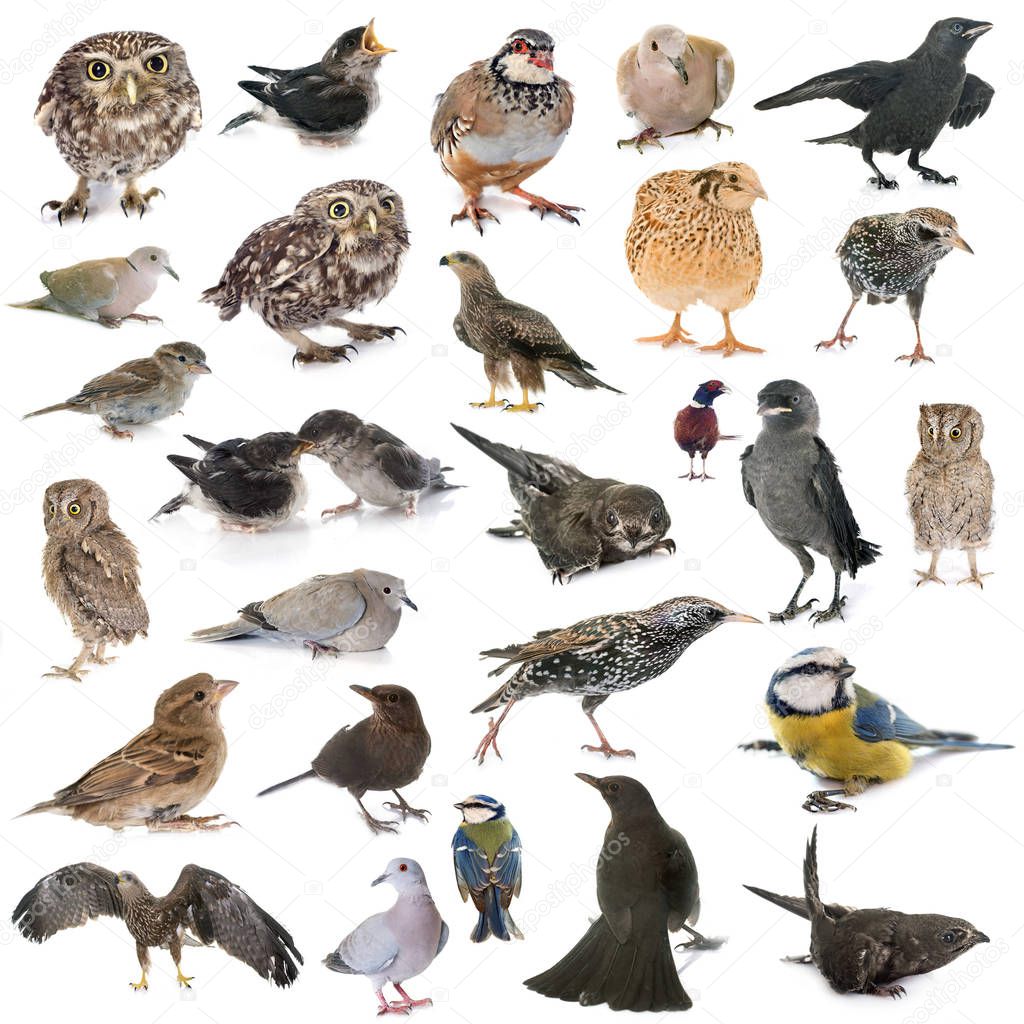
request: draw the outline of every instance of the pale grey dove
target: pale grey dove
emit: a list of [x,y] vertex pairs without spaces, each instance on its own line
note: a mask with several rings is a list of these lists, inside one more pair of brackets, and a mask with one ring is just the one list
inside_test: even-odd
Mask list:
[[167,252],[160,248],[148,246],[134,250],[128,257],[117,257],[85,261],[68,267],[40,273],[40,278],[49,293],[26,303],[13,304],[15,308],[42,309],[93,321],[110,328],[119,327],[124,319],[159,321],[160,317],[141,315],[135,311],[152,297],[163,274],[168,274],[178,281],[178,276],[171,266]]
[[[433,1005],[430,998],[414,1000],[403,990],[402,983],[426,970],[445,946],[450,932],[434,903],[421,867],[415,860],[396,857],[372,884],[390,883],[397,892],[397,899],[389,910],[372,916],[357,926],[323,962],[330,970],[367,977],[371,981],[379,1003],[379,1015],[394,1013],[406,1014],[416,1007]],[[401,998],[396,1001],[387,1001],[382,988],[390,981]]]
[[266,600],[252,602],[241,609],[237,620],[191,633],[190,640],[205,642],[243,637],[254,633],[269,637],[297,640],[312,650],[314,657],[319,653],[333,654],[377,650],[384,647],[397,630],[403,604],[417,611],[417,607],[406,594],[404,581],[389,574],[363,569],[345,573],[315,576]]

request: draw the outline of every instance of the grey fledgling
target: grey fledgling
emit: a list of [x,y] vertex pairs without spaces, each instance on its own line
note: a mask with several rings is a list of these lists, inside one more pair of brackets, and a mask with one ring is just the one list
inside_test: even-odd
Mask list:
[[627,484],[608,478],[591,478],[567,461],[492,442],[462,427],[451,424],[458,433],[508,471],[509,487],[519,506],[519,516],[508,527],[492,528],[487,532],[504,537],[526,536],[531,540],[554,581],[565,583],[583,569],[597,570],[600,566],[626,561],[660,550],[675,553],[675,542],[665,536],[672,522],[660,494],[647,486]]
[[[416,861],[406,858],[394,858],[371,885],[387,882],[396,890],[397,900],[387,911],[372,916],[356,927],[322,963],[334,972],[366,976],[373,986],[379,1005],[378,1015],[410,1013],[414,1008],[433,1005],[430,998],[415,1000],[403,990],[402,983],[426,970],[445,946],[450,931],[436,908],[421,867]],[[390,981],[401,999],[388,1002],[383,993],[383,988]]]
[[131,439],[134,435],[124,427],[153,423],[179,413],[190,395],[197,376],[211,373],[202,349],[190,342],[175,342],[158,347],[152,356],[129,361],[85,384],[79,392],[63,402],[30,412],[23,419],[65,410],[96,415],[104,421],[104,429],[114,437]]
[[223,529],[247,532],[265,531],[286,523],[306,504],[307,486],[299,468],[299,457],[310,450],[311,444],[288,432],[270,432],[251,439],[236,438],[216,444],[185,434],[185,438],[205,453],[202,459],[171,454],[166,457],[189,481],[183,492],[160,507],[151,519],[175,512],[187,504],[216,516]]
[[419,610],[408,596],[402,579],[372,570],[357,569],[352,572],[315,576],[267,599],[252,602],[243,607],[235,621],[193,632],[188,639],[205,642],[255,635],[298,641],[311,649],[313,655],[371,651],[384,648],[399,627],[402,605]]
[[340,410],[325,410],[311,416],[298,430],[298,436],[312,444],[311,453],[325,461],[337,477],[357,495],[355,501],[322,511],[324,517],[339,514],[359,508],[363,502],[387,508],[405,507],[407,517],[415,515],[419,497],[428,490],[456,489],[458,485],[448,484],[443,474],[453,467],[442,467],[438,458],[427,459],[382,427],[362,420],[354,414]]
[[745,497],[777,540],[798,559],[802,573],[801,582],[784,610],[770,615],[771,621],[786,621],[808,610],[816,598],[798,607],[800,594],[815,568],[808,548],[828,558],[835,576],[833,599],[826,609],[814,611],[811,617],[814,625],[840,617],[847,598],[839,596],[842,571],[854,578],[861,567],[873,563],[880,553],[879,546],[863,539],[839,479],[839,470],[831,451],[818,435],[819,411],[814,395],[800,382],[786,379],[770,382],[758,394],[758,413],[764,421],[756,442],[741,454],[741,475]]
[[804,863],[804,897],[789,897],[748,885],[744,887],[773,904],[811,921],[810,953],[800,957],[786,957],[789,962],[813,963],[835,991],[899,998],[906,994],[905,987],[894,983],[905,977],[928,973],[952,962],[978,944],[990,942],[987,936],[966,920],[937,914],[907,914],[888,909],[858,909],[837,904],[824,904],[820,897],[816,852],[817,827],[807,845]]
[[164,274],[180,279],[170,264],[167,252],[160,248],[148,246],[134,250],[129,256],[90,260],[52,271],[43,271],[39,278],[47,289],[46,295],[24,303],[11,304],[14,308],[37,309],[55,312],[95,322],[107,328],[118,328],[124,320],[160,321],[159,317],[136,313],[137,308],[151,298]]

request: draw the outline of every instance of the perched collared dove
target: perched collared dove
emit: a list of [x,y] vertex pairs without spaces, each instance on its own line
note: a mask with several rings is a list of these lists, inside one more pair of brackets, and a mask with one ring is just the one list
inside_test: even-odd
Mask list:
[[[430,998],[414,1000],[403,990],[402,983],[426,970],[445,946],[450,932],[433,901],[421,866],[414,860],[396,858],[389,863],[384,873],[374,880],[373,886],[388,881],[397,891],[397,898],[390,910],[371,916],[355,928],[323,962],[330,970],[369,977],[380,1005],[378,1014],[407,1014],[416,1007],[433,1005]],[[397,1001],[387,1001],[382,987],[390,981],[401,998]]]
[[15,308],[42,309],[93,321],[109,328],[119,328],[123,320],[160,321],[159,317],[140,314],[135,311],[154,294],[162,275],[166,273],[178,280],[178,275],[171,266],[167,252],[160,248],[149,246],[134,250],[128,257],[116,257],[85,261],[68,267],[40,273],[40,279],[49,293],[26,303],[12,304]]

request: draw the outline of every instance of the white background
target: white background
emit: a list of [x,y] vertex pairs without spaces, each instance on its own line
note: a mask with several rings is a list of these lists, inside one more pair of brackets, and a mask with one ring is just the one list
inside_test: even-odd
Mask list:
[[[186,950],[193,990],[178,994],[169,957],[157,951],[148,994],[134,994],[135,951],[120,923],[103,921],[36,947],[0,926],[5,1011],[86,1020],[199,1021],[370,1018],[376,1004],[365,980],[329,974],[318,962],[359,920],[389,904],[391,892],[368,884],[395,855],[421,860],[452,936],[446,951],[408,991],[435,997],[431,1020],[509,1022],[531,1012],[584,1019],[578,1006],[545,1002],[519,983],[565,954],[597,909],[587,864],[599,848],[607,811],[573,771],[636,773],[693,847],[701,873],[704,931],[731,939],[684,970],[695,1021],[739,1024],[782,1009],[791,1019],[987,1022],[1017,994],[1023,914],[1020,752],[922,757],[913,774],[820,823],[821,878],[827,899],[967,916],[994,939],[946,970],[909,981],[903,1003],[834,995],[814,970],[778,962],[806,948],[807,926],[743,891],[741,881],[798,893],[803,845],[814,820],[799,805],[816,782],[784,758],[738,753],[735,744],[766,733],[760,703],[771,672],[794,650],[817,643],[843,647],[858,677],[928,723],[1019,744],[1022,519],[1019,246],[1024,210],[1016,139],[1022,115],[1021,16],[1006,2],[956,13],[927,4],[746,2],[688,7],[684,28],[725,41],[737,59],[736,91],[720,117],[736,127],[734,138],[674,141],[641,157],[613,143],[635,129],[616,104],[614,61],[649,25],[682,17],[675,3],[519,2],[510,9],[477,3],[72,3],[54,0],[8,10],[0,51],[5,135],[0,296],[7,303],[39,295],[39,271],[152,243],[167,247],[182,282],[164,281],[146,309],[165,322],[113,330],[3,306],[3,510],[1,905],[4,916],[44,872],[84,859],[136,871],[159,894],[189,861],[224,872],[291,929],[308,962],[293,990],[278,992],[217,950]],[[763,618],[788,600],[799,570],[742,499],[737,454],[758,432],[754,394],[777,377],[798,377],[815,391],[855,514],[885,556],[849,583],[845,623],[727,626],[693,647],[667,676],[609,702],[599,715],[613,743],[637,748],[637,762],[611,765],[578,749],[594,739],[576,701],[553,695],[518,705],[503,730],[505,760],[478,767],[469,757],[487,722],[467,712],[496,686],[475,652],[601,612],[641,608],[675,594],[702,594]],[[289,210],[308,189],[349,176],[382,179],[404,196],[413,244],[395,292],[366,318],[406,326],[407,336],[363,349],[351,364],[291,369],[291,350],[246,310],[228,325],[197,300],[251,227]],[[172,162],[145,180],[167,191],[141,223],[123,219],[113,193],[96,192],[85,225],[41,223],[38,204],[70,194],[74,178],[31,117],[49,68],[72,40],[127,26],[156,30],[182,43],[203,96],[205,127]],[[457,468],[450,478],[469,487],[424,499],[418,519],[373,509],[322,525],[318,511],[349,496],[321,463],[309,461],[307,514],[268,536],[230,536],[191,509],[153,525],[146,518],[183,483],[164,455],[189,450],[183,430],[214,440],[291,428],[326,406],[352,409]],[[633,343],[669,323],[633,286],[621,250],[636,187],[650,173],[727,159],[751,162],[772,199],[755,207],[766,259],[760,295],[733,319],[738,337],[769,352],[728,360]],[[502,221],[483,237],[447,220],[462,200],[427,144],[434,95],[523,23],[555,34],[557,70],[574,84],[578,113],[562,153],[527,186],[585,209],[579,228],[529,213],[517,200],[487,199]],[[866,58],[898,58],[915,48],[936,16],[954,13],[995,21],[968,63],[997,89],[990,114],[964,132],[945,131],[925,162],[960,177],[959,187],[920,184],[899,158],[879,156],[902,190],[875,192],[856,151],[801,142],[854,125],[859,113],[832,102],[758,114],[751,103],[822,71]],[[204,812],[224,811],[243,826],[217,835],[114,834],[53,815],[11,820],[146,726],[160,690],[201,669],[242,682],[222,708],[231,755]],[[656,486],[670,507],[678,550],[552,587],[530,544],[485,535],[513,511],[501,471],[450,431],[450,419],[496,439],[574,458],[588,471]],[[115,519],[139,547],[153,630],[81,685],[39,677],[78,649],[39,581],[42,491],[52,479],[94,477],[110,492]],[[995,471],[997,520],[984,592],[951,584],[967,571],[962,555],[945,555],[939,569],[951,585],[914,590],[912,536],[902,493],[921,401],[972,402],[985,417],[984,451]],[[508,295],[540,308],[625,396],[573,390],[552,378],[541,412],[529,417],[467,408],[486,393],[479,357],[454,340],[457,282],[437,259],[457,247],[480,253]],[[398,836],[371,838],[348,795],[315,781],[258,801],[256,790],[304,769],[325,739],[367,711],[349,683],[403,682],[419,696],[435,749],[409,800],[435,812],[428,827],[411,821]],[[306,651],[258,642],[194,647],[182,637],[307,576],[364,566],[403,575],[420,614],[408,612],[387,651],[312,664]],[[235,83],[252,63],[291,67],[317,59],[336,35],[374,14],[384,43],[381,108],[351,148],[321,151],[267,125],[216,134],[248,102]],[[815,353],[814,342],[832,334],[849,298],[832,250],[854,217],[922,205],[950,209],[977,255],[954,252],[940,265],[924,306],[925,343],[936,364],[893,363],[914,344],[904,305],[856,310],[851,350]],[[20,423],[23,412],[59,400],[92,376],[178,337],[203,346],[215,375],[199,380],[184,415],[116,443],[71,413]],[[503,798],[524,842],[524,893],[513,910],[528,939],[508,946],[467,941],[476,913],[458,900],[448,853],[459,798],[480,791]],[[716,405],[724,432],[744,435],[711,455],[712,483],[687,483],[671,420],[700,382],[715,376],[734,389]],[[699,307],[685,321],[701,342],[721,337],[718,315]],[[823,564],[806,593],[827,601],[832,578]]]

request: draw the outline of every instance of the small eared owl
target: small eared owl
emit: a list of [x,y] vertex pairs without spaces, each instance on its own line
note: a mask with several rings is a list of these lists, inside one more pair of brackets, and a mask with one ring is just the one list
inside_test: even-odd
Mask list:
[[914,526],[916,549],[932,553],[928,571],[914,570],[920,578],[918,586],[927,581],[944,582],[937,574],[938,559],[943,549],[962,549],[967,551],[970,574],[960,581],[982,585],[983,574],[977,573],[976,550],[988,544],[992,530],[993,475],[980,450],[984,421],[972,406],[953,403],[921,405],[918,429],[921,449],[909,469],[906,482],[910,516]]
[[163,165],[182,148],[188,131],[201,128],[200,97],[181,46],[158,34],[135,31],[119,31],[91,36],[68,49],[53,68],[40,95],[34,119],[46,135],[53,137],[64,160],[79,176],[75,191],[66,201],[51,200],[43,207],[57,211],[58,222],[76,214],[85,220],[90,182],[124,182],[120,205],[126,216],[133,210],[141,217],[159,189],[153,188],[141,195],[135,181],[142,175]]
[[54,666],[50,676],[63,676],[79,682],[86,663],[105,664],[111,659],[103,657],[107,643],[129,643],[138,635],[145,636],[149,623],[148,611],[139,589],[139,564],[135,547],[109,518],[109,502],[105,491],[94,481],[81,479],[60,481],[50,485],[45,492],[43,512],[47,539],[43,554],[43,580],[46,591],[71,626],[74,634],[82,643],[82,649],[69,668]]
[[303,196],[292,213],[259,226],[241,244],[225,268],[217,285],[204,291],[201,299],[219,306],[221,320],[233,319],[245,303],[270,327],[298,349],[293,361],[304,362],[345,360],[352,345],[327,346],[317,343],[300,329],[322,326],[339,327],[355,340],[369,342],[392,336],[403,328],[354,323],[342,317],[388,295],[396,282],[409,243],[402,199],[383,183],[367,180],[347,180],[318,188]]

